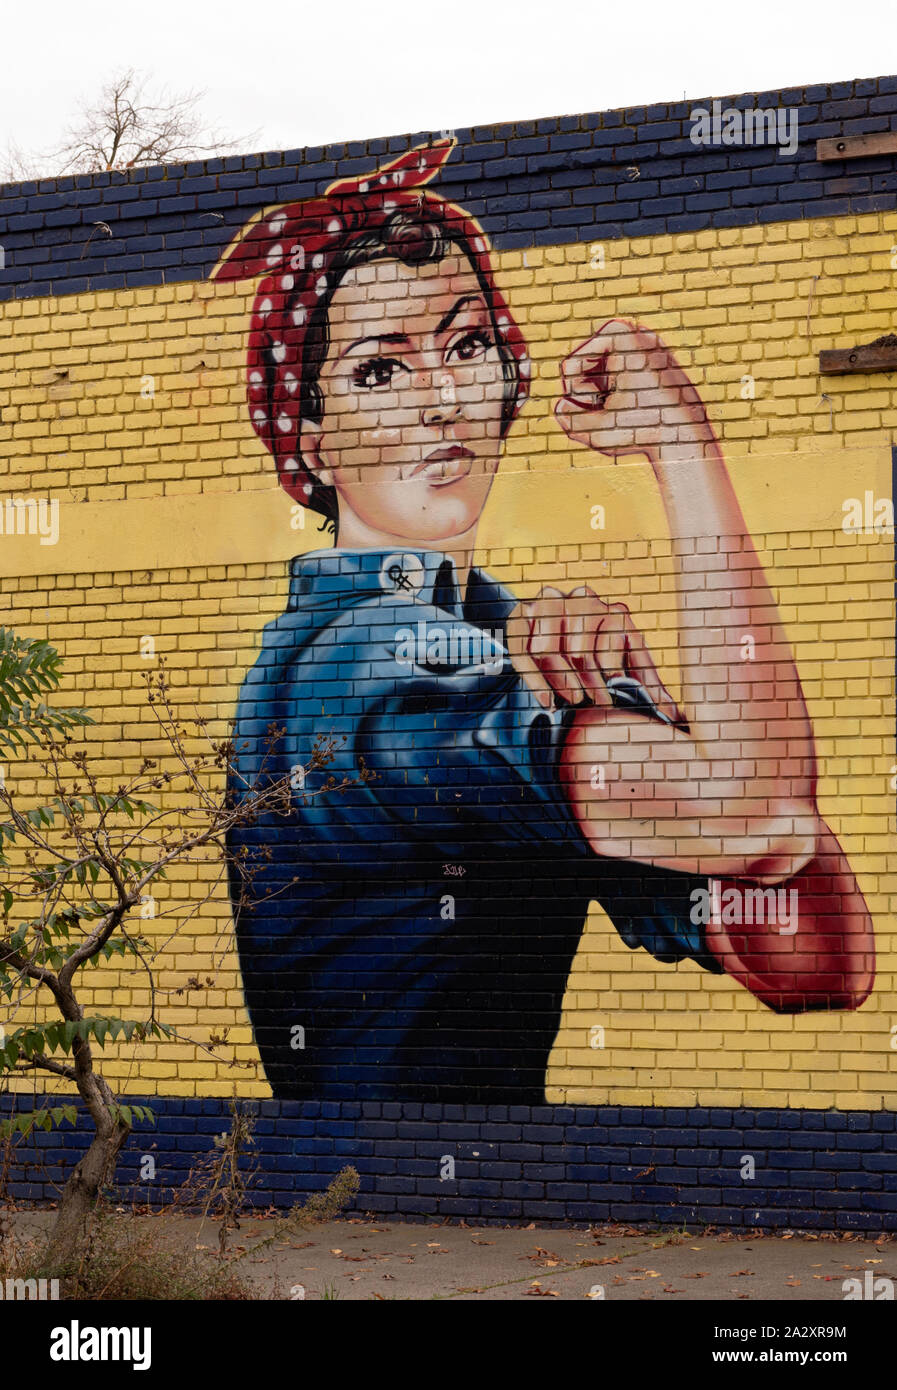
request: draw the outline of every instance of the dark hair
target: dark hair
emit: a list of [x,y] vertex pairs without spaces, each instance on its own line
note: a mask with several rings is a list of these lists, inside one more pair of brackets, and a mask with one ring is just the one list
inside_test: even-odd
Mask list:
[[[319,423],[323,420],[324,406],[318,379],[329,350],[329,311],[335,292],[349,270],[376,260],[395,259],[409,266],[437,263],[444,259],[455,246],[466,257],[475,273],[487,305],[502,366],[504,389],[501,434],[506,432],[516,412],[520,379],[519,363],[500,330],[497,322],[491,285],[479,265],[468,237],[431,206],[414,213],[400,209],[377,228],[357,228],[347,233],[343,244],[334,255],[326,275],[326,287],[310,317],[304,340],[300,370],[300,418]],[[308,504],[335,524],[338,516],[336,489],[316,481]]]

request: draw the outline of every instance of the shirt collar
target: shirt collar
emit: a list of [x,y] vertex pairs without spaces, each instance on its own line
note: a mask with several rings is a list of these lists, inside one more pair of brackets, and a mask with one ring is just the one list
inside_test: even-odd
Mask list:
[[323,602],[338,602],[350,598],[358,602],[382,595],[384,599],[415,600],[450,613],[459,620],[466,618],[480,625],[503,623],[518,600],[509,590],[478,568],[471,567],[466,598],[461,593],[454,560],[443,552],[403,547],[392,549],[330,549],[311,552],[296,557],[291,561],[288,609],[306,607],[310,598]]

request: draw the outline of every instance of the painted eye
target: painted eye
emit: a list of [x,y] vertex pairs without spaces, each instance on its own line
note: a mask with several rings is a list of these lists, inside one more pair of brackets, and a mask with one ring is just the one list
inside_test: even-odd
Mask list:
[[387,387],[394,385],[397,373],[404,368],[403,364],[394,359],[384,358],[374,358],[358,363],[354,368],[352,374],[352,381],[357,388],[370,390]]
[[475,330],[464,334],[451,344],[446,354],[447,359],[454,357],[463,362],[475,361],[483,357],[493,343],[492,338],[486,330]]

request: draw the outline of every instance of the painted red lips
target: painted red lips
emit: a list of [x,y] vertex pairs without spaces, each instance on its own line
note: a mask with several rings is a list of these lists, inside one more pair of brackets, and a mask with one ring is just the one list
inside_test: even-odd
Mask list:
[[411,476],[425,476],[428,481],[435,485],[451,483],[467,475],[475,457],[472,451],[458,444],[435,448],[413,469]]

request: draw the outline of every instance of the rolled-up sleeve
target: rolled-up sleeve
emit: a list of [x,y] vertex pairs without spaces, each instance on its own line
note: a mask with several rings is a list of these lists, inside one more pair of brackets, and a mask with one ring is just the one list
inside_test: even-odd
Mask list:
[[[701,926],[691,921],[692,892],[707,881],[638,863],[596,856],[583,837],[559,781],[560,754],[573,710],[544,711],[497,642],[487,648],[481,631],[420,600],[384,602],[376,596],[334,613],[331,620],[310,630],[302,615],[287,614],[267,631],[262,653],[242,692],[238,717],[241,770],[247,786],[260,776],[294,775],[291,823],[261,824],[235,834],[234,844],[258,845],[273,830],[280,846],[291,836],[296,846],[290,862],[337,866],[349,882],[355,874],[389,876],[438,859],[469,865],[500,856],[532,868],[543,858],[565,858],[608,914],[624,942],[669,962],[689,957],[712,971],[721,969],[707,951]],[[452,627],[461,649],[487,659],[429,666],[419,634]],[[272,727],[283,730],[275,751],[264,754]]]

